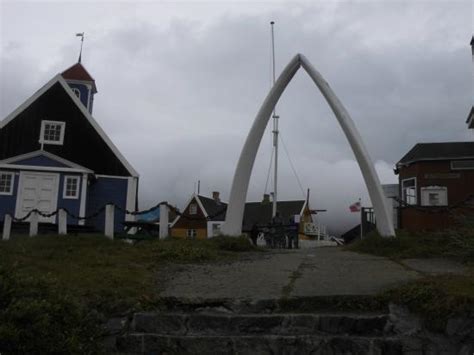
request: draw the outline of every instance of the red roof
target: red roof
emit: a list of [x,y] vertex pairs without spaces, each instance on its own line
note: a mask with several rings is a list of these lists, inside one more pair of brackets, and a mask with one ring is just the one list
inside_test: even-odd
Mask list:
[[87,71],[81,63],[76,63],[61,73],[64,79],[75,80],[85,81],[89,81],[93,83],[93,86],[95,90],[95,81],[92,77]]

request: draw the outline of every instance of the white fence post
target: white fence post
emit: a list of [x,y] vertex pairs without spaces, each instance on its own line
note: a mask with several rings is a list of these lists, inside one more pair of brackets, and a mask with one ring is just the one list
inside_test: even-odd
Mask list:
[[11,229],[12,221],[12,217],[10,214],[6,214],[4,217],[4,222],[3,229],[2,240],[6,240],[5,241],[10,239]]
[[113,239],[114,237],[114,214],[115,206],[111,204],[107,204],[106,206],[105,213],[105,229],[104,233],[108,238]]
[[67,235],[67,214],[65,210],[63,209],[59,209],[58,214],[58,234],[61,235]]
[[34,210],[31,214],[30,219],[30,223],[29,236],[32,237],[36,236],[38,233],[38,228],[39,216],[37,212],[35,211]]
[[163,239],[168,237],[168,233],[169,229],[168,230],[169,216],[169,209],[166,203],[164,203],[159,206],[160,210],[159,231],[159,239]]

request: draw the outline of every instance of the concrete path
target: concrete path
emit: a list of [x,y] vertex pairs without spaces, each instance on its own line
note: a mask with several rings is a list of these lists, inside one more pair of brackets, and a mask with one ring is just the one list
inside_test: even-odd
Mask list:
[[168,279],[161,285],[162,291],[160,295],[164,297],[195,298],[211,299],[218,298],[263,299],[278,299],[282,297],[348,295],[371,295],[391,286],[418,278],[422,275],[414,270],[384,258],[344,251],[339,248],[329,247],[325,248],[273,251],[265,253],[254,253],[237,262],[212,264],[183,266],[180,270],[170,273]]

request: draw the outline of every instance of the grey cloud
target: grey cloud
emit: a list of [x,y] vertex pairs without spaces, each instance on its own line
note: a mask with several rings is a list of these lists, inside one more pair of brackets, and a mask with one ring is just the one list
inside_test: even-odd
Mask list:
[[[464,121],[471,103],[472,64],[468,42],[472,33],[469,1],[451,2],[354,2],[303,4],[287,3],[250,8],[249,4],[234,5],[221,11],[209,5],[212,16],[204,17],[205,8],[193,15],[191,11],[179,12],[186,4],[166,5],[166,17],[160,17],[160,5],[150,5],[150,13],[146,14],[147,4],[137,5],[136,14],[128,19],[123,9],[106,17],[93,16],[95,23],[90,23],[92,35],[86,39],[84,63],[96,80],[99,91],[95,102],[94,115],[123,153],[141,174],[140,189],[141,208],[163,199],[182,206],[193,190],[195,182],[200,179],[203,193],[219,190],[227,199],[235,164],[252,121],[271,84],[269,20],[276,19],[277,66],[279,71],[297,51],[304,53],[328,81],[351,114],[365,141],[383,182],[395,182],[392,165],[418,141],[464,140],[467,136]],[[357,216],[348,212],[347,206],[361,196],[365,204],[370,204],[360,172],[349,146],[329,107],[306,75],[300,71],[277,105],[282,134],[304,187],[311,187],[312,205],[316,208],[327,208],[328,212],[319,217],[338,233],[357,223]],[[64,44],[58,51],[58,57],[46,60],[47,52],[29,52],[27,32],[20,40],[10,40],[6,26],[1,57],[1,113],[3,117],[53,75],[75,61],[77,51],[73,44]],[[271,151],[271,137],[268,131],[262,142],[253,172],[248,200],[259,200],[263,193]],[[284,152],[281,148],[280,196],[285,199],[298,198],[302,195]],[[52,39],[59,28],[50,28]]]

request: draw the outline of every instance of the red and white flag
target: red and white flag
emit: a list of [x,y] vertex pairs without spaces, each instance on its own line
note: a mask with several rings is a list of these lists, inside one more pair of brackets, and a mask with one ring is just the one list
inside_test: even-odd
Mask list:
[[360,212],[361,210],[361,203],[362,202],[358,201],[349,206],[350,211],[353,212]]

